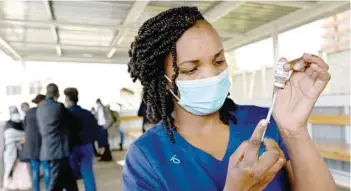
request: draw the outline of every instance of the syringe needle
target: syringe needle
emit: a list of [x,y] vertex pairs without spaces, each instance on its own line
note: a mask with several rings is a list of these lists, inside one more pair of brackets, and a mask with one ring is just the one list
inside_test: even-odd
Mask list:
[[[275,103],[276,98],[277,94],[277,92],[275,92],[273,96],[272,102],[267,115],[266,119],[267,123],[270,123],[270,119],[272,114]],[[261,141],[262,143],[267,129],[267,127],[266,127],[261,139]]]

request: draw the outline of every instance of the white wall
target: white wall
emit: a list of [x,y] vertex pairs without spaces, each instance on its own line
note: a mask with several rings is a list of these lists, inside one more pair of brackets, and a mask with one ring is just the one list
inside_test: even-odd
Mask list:
[[[232,92],[231,96],[236,103],[243,104],[257,104],[262,105],[269,106],[271,96],[273,91],[274,69],[272,68],[266,68],[264,73],[262,70],[251,72],[243,72],[232,75]],[[332,77],[327,87],[323,92],[317,104],[321,104],[334,105],[338,104],[346,105],[350,105],[350,50],[344,50],[346,51],[336,52],[328,55],[325,59],[330,67],[329,71]],[[255,73],[255,77],[252,78],[253,73]],[[252,91],[252,97],[249,96]]]
[[338,94],[349,95],[350,93],[350,49],[342,51],[328,54],[327,57],[327,61],[330,67],[329,71],[331,72],[332,77],[326,90],[324,93],[325,95],[334,94]]

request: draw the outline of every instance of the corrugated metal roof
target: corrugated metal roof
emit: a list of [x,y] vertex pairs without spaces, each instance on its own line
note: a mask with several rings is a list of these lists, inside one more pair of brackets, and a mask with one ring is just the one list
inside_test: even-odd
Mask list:
[[[185,6],[197,6],[207,19],[211,20],[225,43],[234,38],[244,38],[253,30],[263,25],[298,11],[317,5],[319,2],[249,2],[199,1],[151,1],[147,3],[140,1],[27,1],[2,0],[0,4],[0,48],[15,59],[57,61],[67,61],[71,60],[83,62],[98,62],[121,63],[125,61],[130,44],[134,38],[140,25],[146,20],[170,8]],[[331,6],[335,2],[328,2]],[[339,5],[344,7],[347,5]]]

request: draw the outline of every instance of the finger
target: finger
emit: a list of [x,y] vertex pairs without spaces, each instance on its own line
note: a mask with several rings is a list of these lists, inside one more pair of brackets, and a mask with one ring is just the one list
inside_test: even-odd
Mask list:
[[248,190],[251,191],[261,191],[265,189],[269,183],[273,180],[275,176],[268,176],[266,177],[257,184],[256,184],[252,187]]
[[262,154],[259,158],[257,163],[254,165],[253,169],[255,177],[260,177],[264,174],[270,169],[271,169],[278,160],[280,158],[280,154],[278,150],[272,149],[270,150],[268,150]]
[[274,179],[276,175],[281,169],[284,165],[286,163],[284,159],[278,159],[278,161],[274,164],[272,168],[267,171],[263,176],[259,182],[249,189],[251,191],[262,190]]
[[285,158],[284,152],[281,149],[276,141],[272,139],[268,138],[264,139],[265,150],[266,148],[267,152],[269,150],[275,150],[279,152],[280,156],[281,157]]
[[236,150],[231,156],[229,162],[229,167],[235,167],[238,163],[243,157],[246,150],[248,146],[248,142],[246,141],[244,141],[244,142],[240,144],[240,145]]
[[264,140],[264,144],[266,149],[274,149],[279,148],[279,147],[278,143],[274,140],[269,138],[265,138]]
[[285,71],[298,71],[302,72],[300,71],[305,71],[306,67],[310,64],[306,62],[301,58],[295,59],[296,60],[289,61],[285,58],[281,58],[280,60],[279,58],[279,62],[283,62],[284,63],[284,67],[283,65]]
[[297,62],[292,64],[293,65],[292,67],[294,71],[298,71],[301,72],[305,71],[307,66],[308,66],[308,63],[306,62],[302,59],[298,59],[298,60]]
[[313,72],[313,69],[310,67],[308,67],[305,71],[306,74],[310,76],[312,76]]
[[315,82],[319,74],[317,72],[313,72],[311,77]]
[[267,126],[267,121],[265,120],[261,120],[256,127],[249,141],[248,147],[245,152],[244,159],[245,162],[248,162],[248,164],[251,164],[257,160],[258,155],[258,151],[261,144],[261,140],[265,130]]
[[327,69],[325,70],[329,70],[329,67],[327,63],[321,58],[317,56],[305,53],[302,58],[305,62],[313,63],[316,64],[321,67]]
[[267,171],[266,172],[264,176],[275,176],[283,167],[286,163],[286,159],[285,158],[281,158],[281,156],[274,165]]
[[312,70],[317,73],[316,75],[316,79],[314,85],[318,90],[322,91],[324,89],[331,78],[331,76],[327,70],[326,68],[323,68],[318,65],[313,63],[311,66]]
[[312,69],[314,68],[308,67],[307,68],[305,71],[305,72],[313,81],[317,81],[316,80],[318,76],[318,73],[314,71],[316,70]]

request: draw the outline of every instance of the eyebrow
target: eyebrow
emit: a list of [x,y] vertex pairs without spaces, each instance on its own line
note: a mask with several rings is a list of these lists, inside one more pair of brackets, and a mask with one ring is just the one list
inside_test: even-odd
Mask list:
[[223,50],[225,49],[221,49],[218,53],[215,54],[214,59],[215,61],[215,57],[216,58],[225,51]]
[[[184,61],[178,64],[179,65],[181,65],[187,63],[199,62],[199,60],[186,60],[188,61]],[[214,55],[214,59],[218,57],[218,56],[224,52],[224,49],[222,49]]]

